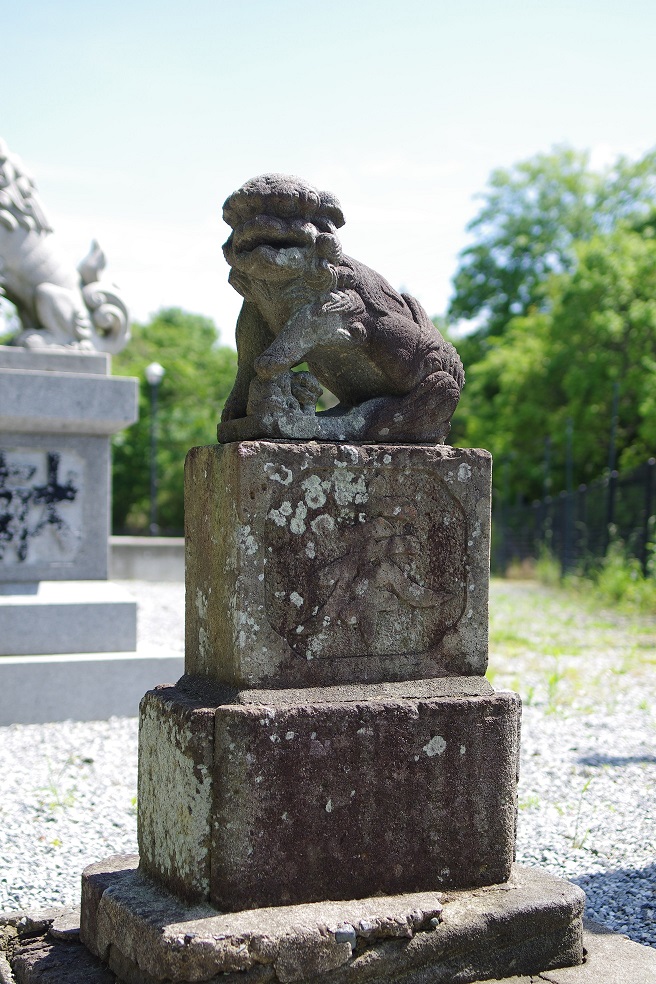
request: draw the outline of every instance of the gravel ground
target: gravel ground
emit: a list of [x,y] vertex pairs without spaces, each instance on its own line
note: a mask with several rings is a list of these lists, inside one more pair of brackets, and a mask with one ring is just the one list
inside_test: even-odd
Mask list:
[[[491,591],[491,661],[495,686],[519,689],[524,701],[518,835],[518,861],[539,866],[578,882],[588,894],[587,915],[639,942],[656,947],[656,702],[655,623],[643,619],[635,624],[612,613],[599,616],[562,595],[527,583],[495,582]],[[115,853],[136,853],[136,795],[137,719],[112,719],[105,722],[0,727],[0,908],[11,910],[78,903],[80,874],[84,865]],[[183,649],[184,588],[180,584],[123,582],[139,598],[139,641]]]

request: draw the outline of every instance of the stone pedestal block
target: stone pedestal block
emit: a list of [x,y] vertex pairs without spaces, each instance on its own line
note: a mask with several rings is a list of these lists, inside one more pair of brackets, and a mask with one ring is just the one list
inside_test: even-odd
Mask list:
[[0,582],[37,582],[43,580],[107,579],[110,493],[110,435],[137,419],[137,380],[109,377],[106,357],[93,354],[46,352],[32,352],[0,346]]
[[212,706],[190,696],[184,684],[151,692],[143,700],[140,741],[139,842],[143,869],[182,897],[213,902],[219,909],[231,911],[330,899],[360,898],[380,892],[391,894],[505,882],[509,876],[514,853],[516,780],[519,740],[519,697],[510,693],[497,693],[481,678],[461,678],[458,682],[431,680],[377,687],[359,686],[300,691],[237,693]]
[[191,449],[186,462],[186,567],[187,573],[186,672],[238,687],[287,687],[484,674],[487,661],[490,493],[491,458],[485,451],[436,446],[350,445],[254,441]]
[[[0,582],[5,630],[0,637],[0,655],[51,653],[113,652],[136,648],[136,604],[132,601],[115,602],[109,588],[82,612],[89,592],[75,582],[107,580],[110,506],[110,434],[134,422],[137,416],[137,381],[108,376],[108,357],[92,353],[36,351],[0,346]],[[58,602],[52,593],[44,600],[41,585],[51,582],[67,582],[66,597]],[[34,618],[29,617],[26,596],[32,596]]]
[[581,916],[584,896],[578,887],[539,871],[514,867],[508,882],[485,889],[419,893],[261,909],[225,914],[207,905],[187,906],[137,872],[138,857],[118,856],[88,867],[83,873],[81,939],[92,952],[106,962],[121,980],[135,984],[159,984],[209,981],[230,984],[384,984],[454,984],[547,972],[544,979],[561,980],[548,973],[551,968],[581,964],[583,957]]
[[0,345],[0,432],[109,435],[129,425],[137,419],[137,380],[110,376],[109,356],[104,353],[29,349]]

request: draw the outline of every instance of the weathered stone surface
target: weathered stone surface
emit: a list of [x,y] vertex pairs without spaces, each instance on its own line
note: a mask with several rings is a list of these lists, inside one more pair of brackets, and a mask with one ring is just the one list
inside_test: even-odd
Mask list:
[[41,937],[31,942],[24,943],[11,963],[15,984],[81,984],[122,984],[111,970],[102,964],[87,950],[81,946]]
[[[237,325],[238,375],[224,410],[218,434],[223,443],[260,437],[375,442],[443,442],[464,381],[462,365],[453,346],[445,341],[415,298],[397,293],[379,274],[343,253],[335,231],[345,222],[337,198],[292,175],[266,174],[253,179],[229,197],[224,206],[224,220],[234,229],[223,250],[231,269],[230,284],[245,298]],[[314,410],[322,383],[342,402],[326,414],[315,414]],[[306,360],[312,373],[290,371]]]
[[107,889],[115,892],[122,881],[132,879],[139,859],[134,855],[115,855],[110,858],[87,867],[83,872],[80,913],[80,938],[93,954],[99,955],[96,943],[98,935],[98,915],[100,903]]
[[[218,692],[224,695],[223,703],[255,704],[267,704],[272,706],[299,705],[330,703],[347,703],[359,700],[375,700],[386,699],[394,701],[402,698],[419,699],[430,699],[442,697],[455,697],[490,696],[495,692],[485,676],[447,677],[368,684],[283,689],[277,690],[233,690],[229,688],[220,688]],[[198,687],[198,681],[185,678],[179,683],[186,687]]]
[[[583,963],[518,976],[512,971],[504,975],[504,971],[517,964],[517,948],[507,953],[508,965],[503,965],[503,953],[494,953],[494,963],[499,967],[494,978],[479,979],[472,984],[595,984],[656,984],[656,949],[632,942],[625,937],[583,920]],[[80,944],[55,945],[41,937],[48,954],[48,962],[42,972],[37,961],[30,962],[29,969],[21,979],[21,984],[84,984],[95,981],[99,984],[113,984],[116,977]],[[279,978],[273,965],[260,964],[247,971],[222,974],[213,980],[215,984],[274,984]],[[338,971],[343,981],[368,981],[374,984],[394,984],[394,979],[387,976],[383,979],[364,975],[376,962],[376,954],[370,949],[360,963],[357,977],[354,972],[355,960]],[[447,984],[454,979],[446,965],[434,965],[417,970],[412,977],[404,976],[403,983],[428,984]],[[121,967],[120,984],[128,984],[135,979],[138,984],[152,984],[135,964],[114,947],[113,960],[115,968]],[[533,957],[537,957],[538,947],[550,946],[549,955],[553,965],[554,939],[553,934],[545,939],[534,938],[530,941]],[[0,984],[15,984],[16,980],[5,957],[0,952]],[[459,968],[456,972],[458,984],[472,979]],[[325,984],[336,984],[336,976],[324,975]],[[33,939],[26,944],[31,949],[37,941]],[[575,943],[571,951],[574,957],[578,957]],[[571,936],[575,938],[578,930],[572,926]],[[361,927],[357,936],[364,939]],[[335,932],[336,942],[340,929]]]
[[[575,966],[562,966],[544,971],[537,975],[508,978],[484,982],[486,984],[569,984],[656,984],[656,949],[638,944],[597,924],[584,920],[583,929],[584,962]],[[480,979],[473,984],[485,984]]]
[[213,817],[212,789],[214,749],[214,708],[173,688],[162,687],[143,696],[140,711],[138,802],[138,842],[143,870],[158,877],[180,896],[189,900],[208,899],[210,889],[210,828]]
[[461,677],[450,692],[444,679],[381,685],[359,685],[303,691],[192,693],[199,680],[184,678],[178,687],[163,687],[147,695],[142,705],[139,802],[139,835],[144,869],[172,890],[191,899],[206,899],[226,911],[328,899],[358,898],[378,892],[393,893],[506,881],[514,853],[516,776],[519,741],[519,697],[508,693],[495,694],[485,680]]
[[[130,971],[129,984],[158,984],[165,981],[268,982],[286,984],[359,984],[363,982],[417,984],[462,984],[482,978],[528,974],[567,963],[578,964],[582,960],[581,917],[584,896],[580,889],[550,875],[516,866],[507,884],[471,891],[431,892],[363,899],[351,902],[326,902],[222,914],[206,906],[187,907],[138,873],[136,856],[130,863],[123,857],[113,871],[111,862],[88,869],[83,876],[83,906],[96,909],[82,940],[116,970]],[[87,895],[87,883],[92,880],[95,887]]]
[[652,947],[640,945],[595,923],[584,922],[584,963],[578,967],[561,966],[558,970],[545,970],[539,978],[550,984],[656,984],[656,950]]
[[74,942],[79,940],[80,916],[80,911],[79,907],[61,910],[53,921],[49,929],[49,935],[54,939]]
[[252,442],[192,449],[186,463],[186,564],[187,568],[186,671],[239,687],[321,686],[345,682],[378,682],[437,676],[484,674],[487,661],[487,606],[489,570],[490,456],[486,452],[446,448]]
[[487,697],[389,701],[383,700],[288,707],[259,705],[218,707],[216,716],[215,797],[212,849],[212,900],[218,907],[232,910],[298,902],[361,897],[380,891],[391,894],[451,885],[461,887],[502,882],[508,878],[514,851],[519,702],[515,695],[499,694]]

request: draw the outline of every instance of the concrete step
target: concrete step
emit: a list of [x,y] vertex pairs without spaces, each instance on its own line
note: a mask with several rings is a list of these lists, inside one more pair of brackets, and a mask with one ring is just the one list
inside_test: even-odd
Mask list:
[[641,945],[594,922],[584,921],[584,962],[581,966],[545,971],[539,975],[508,977],[494,981],[478,981],[473,984],[560,984],[656,984],[656,948]]
[[182,653],[145,645],[134,652],[73,653],[49,655],[0,656],[0,726],[74,720],[78,721],[103,720],[113,716],[137,716],[139,703],[145,691],[161,683],[175,683],[184,672],[184,657]]

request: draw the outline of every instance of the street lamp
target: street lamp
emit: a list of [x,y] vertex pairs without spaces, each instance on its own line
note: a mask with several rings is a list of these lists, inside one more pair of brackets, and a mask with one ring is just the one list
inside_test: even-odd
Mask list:
[[151,399],[150,440],[150,522],[149,531],[150,535],[156,535],[160,532],[157,522],[157,465],[156,461],[157,447],[157,416],[159,387],[165,374],[165,369],[161,364],[154,362],[145,367],[145,377],[150,387]]

